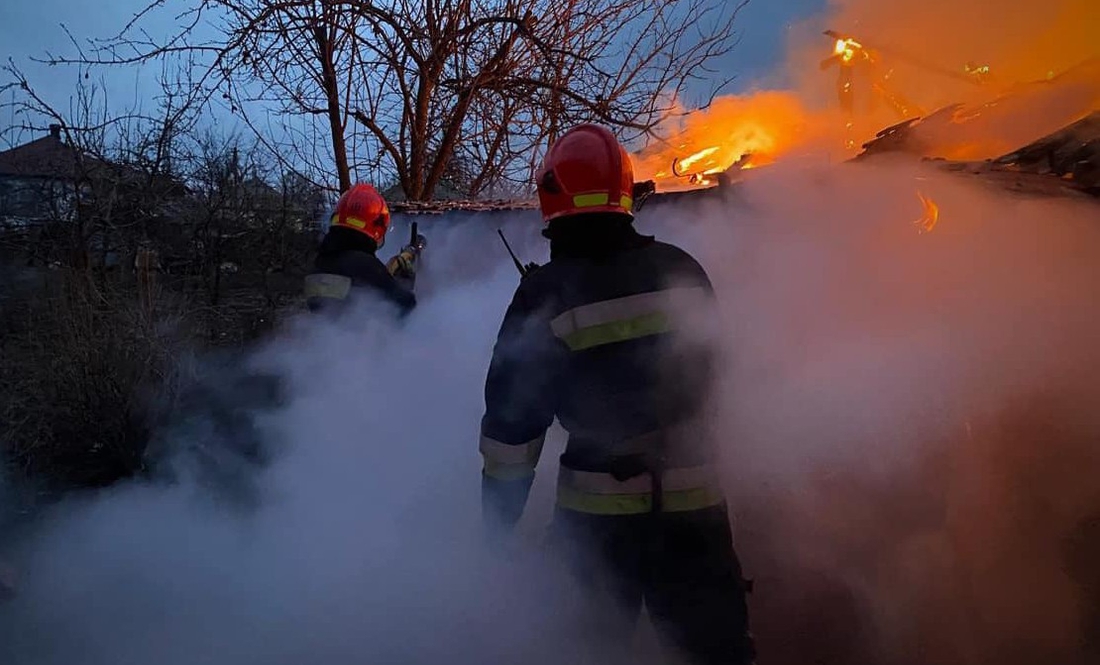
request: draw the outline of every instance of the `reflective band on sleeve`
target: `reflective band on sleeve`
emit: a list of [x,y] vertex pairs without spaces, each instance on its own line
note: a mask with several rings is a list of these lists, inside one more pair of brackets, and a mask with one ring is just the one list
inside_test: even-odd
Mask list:
[[[628,515],[649,513],[652,509],[652,494],[648,492],[637,494],[594,494],[559,486],[557,497],[557,505],[564,509],[590,514],[611,515]],[[704,487],[678,491],[664,490],[662,497],[662,509],[666,512],[681,512],[702,509],[722,504],[723,500],[722,493],[712,488]]]
[[305,278],[304,293],[307,298],[314,297],[329,298],[342,300],[346,298],[352,286],[352,280],[346,276],[322,273],[309,275]]
[[685,313],[696,311],[705,300],[706,292],[702,287],[687,287],[650,292],[584,305],[564,312],[551,322],[552,331],[574,351],[586,349],[602,345],[668,332],[676,328]]
[[522,444],[513,445],[504,443],[485,436],[481,436],[479,448],[484,460],[484,472],[491,477],[505,480],[526,477],[534,473],[545,439],[545,433],[535,439]]

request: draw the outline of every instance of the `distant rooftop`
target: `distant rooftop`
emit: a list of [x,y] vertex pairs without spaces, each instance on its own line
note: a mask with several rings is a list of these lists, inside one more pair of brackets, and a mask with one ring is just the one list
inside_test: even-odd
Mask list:
[[0,176],[10,176],[71,179],[76,177],[78,160],[81,156],[78,150],[65,143],[61,136],[61,125],[50,125],[49,135],[0,153]]

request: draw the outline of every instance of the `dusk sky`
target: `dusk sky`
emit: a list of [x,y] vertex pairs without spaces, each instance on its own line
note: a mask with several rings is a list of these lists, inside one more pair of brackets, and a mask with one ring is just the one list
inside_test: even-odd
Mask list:
[[[48,51],[58,54],[73,55],[74,48],[60,25],[65,25],[78,40],[114,35],[148,0],[116,0],[110,3],[84,2],[73,0],[36,0],[20,2],[8,2],[0,13],[0,40],[5,61],[10,58],[27,73],[36,89],[51,103],[64,110],[79,76],[73,68],[50,68],[31,62],[30,57],[40,57]],[[768,84],[783,83],[771,78],[783,58],[788,25],[813,14],[826,6],[826,0],[751,0],[736,23],[742,42],[716,66],[726,73],[739,76],[726,92],[742,91],[769,76]],[[136,72],[116,70],[110,73],[109,81],[112,104],[131,106],[154,89],[155,71],[149,70],[139,77]],[[165,35],[172,29],[172,25],[164,25]],[[721,4],[728,0],[712,0]]]

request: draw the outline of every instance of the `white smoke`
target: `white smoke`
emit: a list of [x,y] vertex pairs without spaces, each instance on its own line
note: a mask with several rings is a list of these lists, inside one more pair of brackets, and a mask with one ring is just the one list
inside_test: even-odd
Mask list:
[[[821,170],[785,167],[763,172],[741,190],[738,203],[680,211],[680,219],[703,219],[682,240],[705,261],[724,304],[727,364],[718,431],[725,441],[731,494],[740,517],[739,545],[750,575],[757,575],[754,621],[762,652],[774,663],[971,663],[1096,662],[1097,576],[1079,562],[1097,556],[1100,491],[1093,480],[1100,468],[1097,374],[1100,370],[1100,302],[1094,294],[1100,279],[1100,216],[1095,201],[1066,197],[1032,198],[935,170],[934,166],[880,161]],[[915,223],[923,215],[918,191],[939,204],[939,224],[923,235]]]
[[[1096,509],[1096,390],[1100,235],[1094,203],[1019,198],[909,165],[817,169],[768,168],[724,201],[649,206],[638,225],[695,253],[709,270],[721,302],[725,378],[717,406],[740,553],[757,586],[751,605],[763,663],[904,663],[1071,662],[1081,654],[1083,580],[1062,554],[1063,539]],[[480,537],[478,430],[484,377],[497,328],[518,278],[495,232],[500,218],[522,260],[546,261],[536,216],[527,213],[422,222],[428,243],[416,311],[400,325],[368,312],[342,328],[311,322],[291,325],[249,362],[249,371],[279,373],[291,387],[284,407],[254,414],[270,462],[245,468],[251,500],[241,504],[181,454],[174,484],[132,482],[55,508],[33,538],[17,544],[21,594],[0,608],[0,662],[18,664],[329,662],[585,662],[577,651],[592,640],[560,563],[544,545],[560,431],[549,441],[516,548],[486,551]],[[930,233],[918,234],[919,190],[940,204],[940,222]]]
[[[424,290],[419,307],[404,324],[392,323],[389,311],[365,311],[344,326],[299,320],[248,362],[247,372],[280,374],[290,390],[283,408],[254,413],[269,465],[243,464],[232,474],[207,474],[211,456],[197,460],[184,440],[171,483],[132,482],[55,507],[36,537],[18,546],[19,596],[0,608],[0,661],[7,663],[90,663],[405,662],[540,662],[539,653],[569,653],[565,635],[573,635],[567,583],[557,583],[558,563],[540,557],[540,540],[519,540],[511,550],[485,550],[480,531],[478,428],[483,405],[480,391],[500,318],[517,278],[507,264],[474,284]],[[247,482],[248,492],[226,492],[225,482]],[[190,421],[164,438],[198,432]],[[439,254],[449,249],[435,237]],[[214,463],[232,463],[228,453]]]

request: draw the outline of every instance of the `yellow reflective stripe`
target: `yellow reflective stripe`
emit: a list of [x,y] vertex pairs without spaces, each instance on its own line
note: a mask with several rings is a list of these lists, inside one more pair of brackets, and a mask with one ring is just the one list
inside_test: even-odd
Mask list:
[[[573,197],[573,201],[574,207],[581,208],[601,206],[605,206],[611,203],[609,193],[591,193],[587,194],[578,194]],[[633,205],[633,199],[630,195],[622,194],[617,205],[627,210],[631,210]]]
[[350,226],[359,229],[365,229],[367,225],[365,221],[352,217],[345,217],[342,221],[337,217],[333,217],[331,224],[337,226]]
[[610,197],[608,193],[605,192],[601,193],[579,194],[573,197],[574,206],[579,208],[590,207],[605,205],[609,203]]
[[666,332],[672,329],[666,315],[662,313],[654,313],[627,320],[603,324],[581,329],[566,336],[563,340],[573,352],[602,345],[635,339]]
[[[557,491],[559,507],[584,513],[613,515],[646,513],[652,510],[652,476],[647,473],[625,480],[617,480],[608,473],[580,471],[559,466]],[[696,510],[716,505],[724,501],[715,466],[707,465],[667,469],[662,476],[662,509],[668,512]]]
[[675,323],[683,319],[683,315],[695,312],[705,302],[706,292],[702,287],[684,287],[638,294],[576,307],[561,314],[551,321],[551,330],[573,350],[581,350],[605,344],[667,332],[675,328]]
[[[618,515],[644,514],[652,510],[652,493],[620,494],[594,494],[568,487],[558,486],[557,503],[560,508],[589,514]],[[709,487],[684,490],[665,490],[662,494],[662,509],[666,512],[680,512],[703,509],[721,504],[724,501],[720,491]]]
[[313,297],[330,298],[343,300],[347,297],[352,285],[352,280],[346,276],[331,274],[319,273],[305,276],[304,293],[307,298]]

